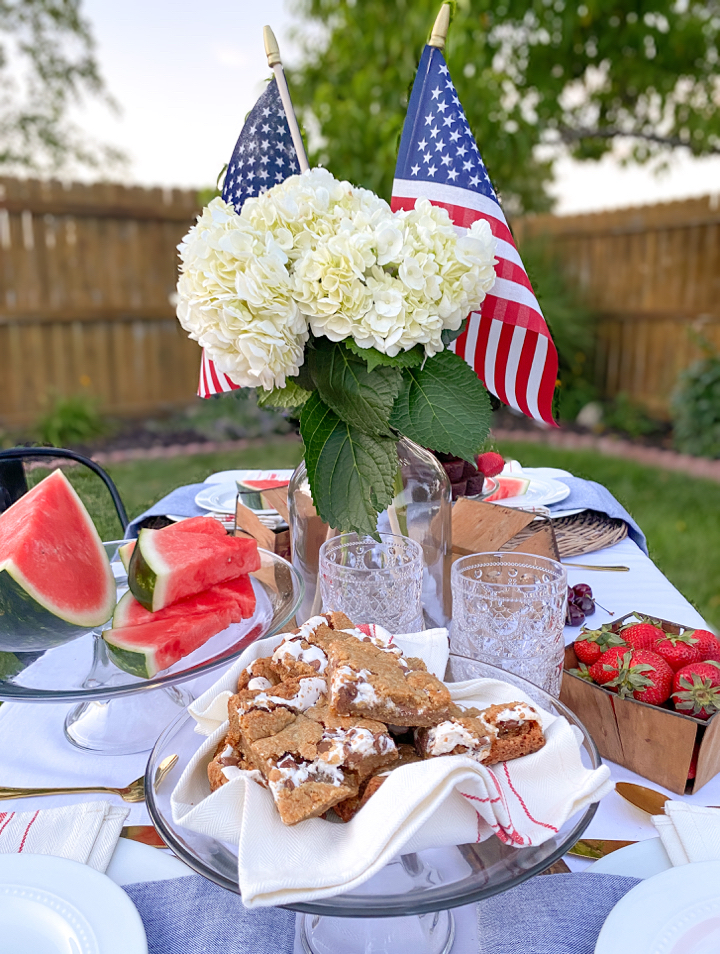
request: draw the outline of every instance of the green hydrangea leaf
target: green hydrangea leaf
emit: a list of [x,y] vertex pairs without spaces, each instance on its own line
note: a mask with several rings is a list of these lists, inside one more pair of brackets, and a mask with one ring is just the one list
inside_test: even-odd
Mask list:
[[441,338],[442,342],[446,347],[460,336],[466,328],[468,319],[466,317],[457,330],[444,329],[441,333]]
[[291,379],[287,379],[285,388],[274,388],[270,391],[265,391],[257,388],[257,402],[260,407],[291,408],[297,408],[303,406],[312,392],[301,387]]
[[389,416],[402,385],[402,375],[398,369],[390,367],[379,367],[370,372],[366,363],[340,344],[332,342],[325,338],[319,338],[309,353],[309,366],[320,397],[324,403],[349,425],[370,435],[391,437]]
[[403,375],[403,388],[396,401],[390,419],[391,425],[407,437],[419,444],[437,451],[454,455],[470,461],[481,451],[489,433],[491,407],[486,390],[476,374],[463,359],[448,351],[443,351],[428,359],[422,368],[408,368]]
[[425,359],[425,352],[423,347],[419,345],[407,351],[403,351],[392,357],[381,352],[374,348],[363,349],[358,346],[352,338],[343,340],[343,345],[354,354],[362,358],[367,364],[368,371],[372,371],[379,366],[393,367],[402,369],[421,365]]
[[355,531],[360,534],[376,534],[378,513],[389,507],[394,495],[394,480],[398,465],[395,439],[370,435],[343,420],[323,402],[318,392],[314,392],[305,404],[301,415],[300,430],[305,446],[305,459],[312,496],[318,513],[327,524],[341,531]]

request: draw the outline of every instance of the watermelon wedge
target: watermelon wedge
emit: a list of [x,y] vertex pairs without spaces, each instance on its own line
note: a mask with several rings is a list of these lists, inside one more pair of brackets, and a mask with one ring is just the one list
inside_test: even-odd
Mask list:
[[[205,517],[196,517],[178,522],[164,529],[182,533],[203,533],[222,538],[227,538],[227,532],[217,520]],[[128,571],[131,557],[137,540],[130,540],[118,549],[118,554],[124,567]]]
[[137,540],[131,540],[118,548],[118,555],[126,571],[129,570],[129,566],[131,557]]
[[142,678],[150,678],[200,647],[210,638],[225,629],[231,622],[232,611],[226,604],[206,613],[164,619],[126,627],[106,630],[102,633],[110,657],[117,666],[127,672]]
[[255,611],[256,605],[256,597],[252,585],[251,577],[245,574],[236,578],[217,585],[212,588],[215,592],[220,592],[225,593],[231,596],[236,600],[242,619],[248,619],[252,617]]
[[244,488],[250,491],[260,491],[285,487],[289,484],[288,480],[269,479],[249,480],[236,480],[238,488]]
[[130,561],[128,576],[129,587],[134,596],[146,609],[155,612],[183,598],[197,594],[208,588],[259,568],[260,562],[256,541],[252,539],[227,536],[223,539],[213,536],[181,532],[177,525],[160,530],[141,530]]
[[128,590],[118,602],[113,615],[113,628],[117,629],[145,624],[151,622],[210,613],[225,606],[231,614],[230,622],[239,622],[242,617],[237,600],[229,593],[218,592],[218,588],[212,587],[202,593],[176,602],[154,613],[144,608]]
[[0,515],[0,650],[19,651],[44,650],[68,641],[105,622],[112,614],[116,598],[116,587],[108,558],[96,529],[84,505],[63,473],[57,469]]
[[519,496],[525,495],[530,484],[530,479],[506,475],[500,475],[495,478],[500,484],[499,488],[490,496],[485,498],[485,502],[492,502]]

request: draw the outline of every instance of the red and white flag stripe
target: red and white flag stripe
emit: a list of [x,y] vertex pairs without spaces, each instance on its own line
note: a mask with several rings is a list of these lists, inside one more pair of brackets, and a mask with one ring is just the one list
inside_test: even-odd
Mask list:
[[456,186],[419,180],[395,179],[393,185],[392,210],[413,209],[418,198],[426,198],[433,204],[446,208],[457,229],[466,229],[479,218],[487,221],[496,240],[496,282],[483,302],[480,312],[471,314],[464,332],[450,347],[473,368],[489,390],[506,404],[537,420],[553,425],[552,402],[558,370],[557,354],[538,303],[500,206],[488,196]]
[[226,375],[217,369],[214,363],[203,348],[202,353],[198,391],[198,395],[202,398],[207,398],[219,394],[238,389],[240,386],[235,383]]

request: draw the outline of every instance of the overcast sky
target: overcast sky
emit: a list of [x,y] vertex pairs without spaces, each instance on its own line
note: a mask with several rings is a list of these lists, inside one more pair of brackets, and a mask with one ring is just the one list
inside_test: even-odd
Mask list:
[[[288,36],[293,22],[284,0],[122,0],[122,4],[102,0],[85,0],[84,7],[97,39],[99,60],[109,88],[123,110],[118,119],[96,105],[85,110],[81,121],[101,140],[122,147],[132,159],[125,179],[143,185],[194,187],[210,185],[229,157],[245,116],[263,88],[263,81],[269,74],[262,41],[262,26],[267,22],[273,27],[286,63],[297,54]],[[555,190],[559,200],[557,211],[567,213],[674,199],[720,191],[720,157],[699,161],[678,157],[670,173],[658,178],[642,168],[623,169],[610,158],[598,163],[560,162]]]

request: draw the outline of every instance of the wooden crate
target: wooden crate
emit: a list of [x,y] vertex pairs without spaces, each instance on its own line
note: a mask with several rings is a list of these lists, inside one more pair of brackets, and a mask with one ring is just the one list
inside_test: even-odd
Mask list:
[[[615,693],[567,671],[579,665],[572,644],[565,649],[565,667],[560,698],[581,720],[595,742],[602,757],[617,763],[678,794],[686,794],[697,791],[720,771],[720,713],[716,713],[709,721],[701,720],[661,707],[654,706],[631,699],[622,699]],[[668,632],[678,633],[695,628],[660,619],[660,626]],[[687,777],[696,743],[699,747],[695,780],[688,782]],[[629,614],[613,623],[611,629],[616,632],[635,615]]]

